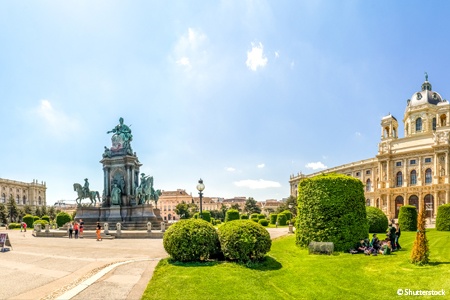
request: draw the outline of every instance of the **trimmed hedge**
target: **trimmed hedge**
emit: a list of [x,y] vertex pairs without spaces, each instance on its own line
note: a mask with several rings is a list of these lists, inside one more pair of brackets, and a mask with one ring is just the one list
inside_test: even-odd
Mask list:
[[369,228],[369,232],[372,233],[386,233],[388,226],[388,219],[386,215],[378,208],[369,206],[366,206],[367,222],[368,220]]
[[450,202],[449,204],[445,204],[438,207],[438,209],[436,219],[436,230],[441,231],[450,231]]
[[34,220],[33,227],[34,229],[34,225],[39,224],[41,224],[41,228],[44,229],[45,229],[45,225],[50,223],[46,220],[36,220],[35,222]]
[[183,262],[194,261],[204,261],[219,254],[220,245],[217,232],[212,224],[204,220],[196,219],[188,219],[186,220],[181,220],[171,225],[164,234],[163,239],[163,246],[166,251],[174,260]]
[[12,229],[21,228],[21,224],[19,223],[9,223],[8,225],[8,229]]
[[363,185],[361,181],[350,176],[332,173],[320,175],[310,178],[303,179],[299,184],[298,205],[298,213],[296,225],[296,243],[301,247],[307,247],[311,241],[320,242],[333,242],[335,251],[346,251],[353,247],[362,239],[368,238],[369,230],[366,215],[365,201]]
[[401,206],[399,211],[398,220],[399,226],[402,231],[417,231],[417,218],[418,216],[416,207],[411,205],[403,205],[405,206]]
[[276,224],[276,222],[278,214],[270,214],[270,224]]
[[45,215],[41,217],[41,220],[45,220],[50,223],[50,217],[47,215]]
[[25,222],[27,224],[27,228],[32,228],[32,225],[34,221],[35,221],[33,216],[29,214],[27,214],[22,218],[23,222]]
[[258,215],[260,214],[257,213],[252,213],[250,216],[251,219],[258,219]]
[[266,219],[261,219],[257,222],[263,226],[268,226],[269,225],[269,221]]
[[225,222],[236,220],[239,220],[239,211],[235,209],[228,209],[226,213]]
[[278,225],[283,226],[287,224],[287,220],[288,220],[286,215],[284,213],[280,213],[279,215],[278,213],[277,219]]
[[249,218],[250,217],[246,214],[242,214],[240,217],[240,219],[244,219],[248,220]]
[[258,219],[266,219],[266,216],[263,214],[258,214],[257,218],[258,216]]
[[70,215],[68,213],[64,212],[61,212],[57,214],[56,218],[56,222],[58,227],[61,227],[68,222],[72,221],[72,219]]
[[287,220],[291,220],[292,218],[292,213],[288,210],[284,210],[282,213],[286,215],[287,219]]
[[228,222],[218,228],[218,234],[222,252],[226,260],[227,259],[233,261],[243,262],[256,261],[263,259],[266,253],[269,252],[272,244],[268,231],[261,225],[249,220],[236,220],[234,221]]

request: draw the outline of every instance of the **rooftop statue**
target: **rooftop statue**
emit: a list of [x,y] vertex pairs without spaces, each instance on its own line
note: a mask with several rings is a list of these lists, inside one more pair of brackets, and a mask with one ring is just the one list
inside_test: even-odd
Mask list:
[[[126,150],[127,154],[133,154],[130,143],[132,140],[132,136],[130,127],[124,124],[123,125],[124,119],[120,116],[119,123],[119,124],[115,126],[112,130],[108,131],[107,134],[112,133],[114,133],[111,139],[112,140],[112,144],[111,151],[116,152],[117,152],[123,149]],[[109,153],[105,154],[108,155]]]

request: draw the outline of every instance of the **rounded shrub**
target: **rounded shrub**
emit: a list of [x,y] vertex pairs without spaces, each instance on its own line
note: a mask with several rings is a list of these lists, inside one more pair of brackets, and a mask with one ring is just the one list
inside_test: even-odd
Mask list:
[[61,227],[68,222],[70,222],[72,219],[70,215],[68,213],[64,212],[61,212],[57,214],[56,218],[56,222],[58,227]]
[[45,220],[50,223],[50,217],[47,215],[45,215],[41,217],[41,220]]
[[405,205],[400,207],[398,218],[398,222],[401,230],[404,231],[417,231],[417,218],[418,216],[416,207],[411,205]]
[[307,247],[311,241],[320,242],[333,242],[335,251],[347,251],[358,243],[360,239],[368,238],[369,230],[366,215],[364,191],[362,182],[359,180],[350,176],[332,173],[320,175],[300,181],[298,199],[298,214],[296,218],[296,243],[301,247]]
[[8,225],[8,229],[12,229],[21,228],[21,224],[19,223],[9,223]]
[[217,255],[220,248],[218,236],[216,229],[208,222],[198,219],[188,219],[186,220],[181,220],[171,225],[164,234],[163,239],[163,246],[166,251],[174,260],[183,262],[196,261],[204,261]]
[[366,211],[367,219],[369,227],[369,232],[372,233],[384,233],[387,231],[388,225],[388,220],[386,216],[379,208],[368,206],[366,206]]
[[225,223],[226,222],[235,220],[239,220],[239,211],[235,209],[230,209],[226,211]]
[[34,221],[34,219],[32,215],[28,214],[27,214],[22,218],[23,222],[25,222],[27,224],[27,228],[31,228]]
[[269,221],[266,219],[260,219],[258,223],[262,225],[263,226],[268,226],[269,225]]
[[34,221],[34,223],[32,224],[34,228],[34,225],[39,224],[41,224],[41,228],[44,229],[46,224],[48,224],[50,223],[46,220],[41,220],[43,219]]
[[263,214],[258,214],[258,219],[266,219],[266,216]]
[[278,225],[283,226],[287,224],[287,217],[284,213],[280,213],[279,215],[278,213],[277,219]]
[[270,214],[270,224],[276,224],[278,214]]
[[205,210],[203,211],[202,212],[202,219],[208,222],[212,221],[211,220],[211,215],[210,211]]
[[257,213],[252,213],[250,217],[252,219],[258,219],[258,215],[260,214]]
[[441,231],[450,231],[450,202],[449,204],[445,204],[438,207],[438,209],[436,219],[436,230]]
[[218,232],[221,250],[225,258],[229,260],[242,262],[257,261],[263,259],[266,253],[270,250],[272,242],[271,241],[270,236],[266,229],[261,225],[249,220],[236,220],[234,221],[225,223],[225,224],[218,228]]
[[291,220],[292,218],[292,212],[288,210],[284,210],[282,213],[286,215],[287,220]]
[[240,219],[244,219],[248,220],[249,218],[250,217],[246,214],[242,214],[240,217]]

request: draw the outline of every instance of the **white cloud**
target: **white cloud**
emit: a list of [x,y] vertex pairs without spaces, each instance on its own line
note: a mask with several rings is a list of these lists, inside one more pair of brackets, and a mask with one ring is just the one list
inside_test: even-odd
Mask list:
[[361,135],[361,133],[359,132],[355,132],[355,136],[357,137],[360,137]]
[[232,172],[236,171],[236,169],[232,167],[228,167],[224,169],[227,170],[225,171]]
[[281,184],[279,182],[271,181],[261,179],[259,180],[241,180],[233,183],[238,187],[246,187],[252,189],[263,189],[270,188],[281,187]]
[[46,125],[46,129],[55,136],[64,137],[70,136],[73,133],[79,131],[80,127],[78,121],[66,115],[63,111],[59,111],[55,110],[49,100],[43,99],[38,108],[33,112],[43,121],[43,125]]
[[200,31],[192,28],[188,28],[188,33],[180,37],[175,46],[172,55],[173,60],[176,64],[189,70],[193,67],[202,63],[205,59],[206,55],[205,46],[207,40],[207,36]]
[[247,52],[247,57],[246,64],[248,68],[254,71],[256,71],[258,67],[264,67],[267,63],[268,59],[264,55],[262,42],[257,45],[256,45],[252,43],[252,50]]
[[275,51],[275,57],[278,58],[279,58],[279,52],[277,51]]
[[320,169],[325,169],[328,167],[326,166],[321,162],[313,162],[306,164],[306,168],[315,170]]
[[184,57],[181,58],[175,62],[179,65],[189,67],[191,66],[189,59],[190,58]]
[[265,165],[263,162],[262,164],[258,164],[257,167],[260,168],[260,169],[265,167]]

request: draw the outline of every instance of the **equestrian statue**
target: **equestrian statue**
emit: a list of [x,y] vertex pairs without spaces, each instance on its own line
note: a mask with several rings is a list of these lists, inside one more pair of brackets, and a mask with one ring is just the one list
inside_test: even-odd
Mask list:
[[74,191],[76,191],[78,195],[78,196],[75,200],[79,207],[80,205],[81,207],[81,200],[87,198],[89,198],[91,202],[88,206],[94,205],[94,207],[98,198],[98,203],[102,202],[100,200],[100,196],[98,191],[93,191],[89,190],[89,183],[87,178],[86,177],[85,182],[85,183],[83,187],[78,183],[73,183]]

